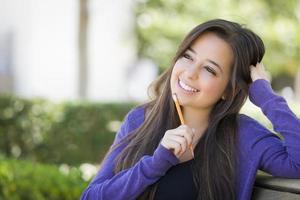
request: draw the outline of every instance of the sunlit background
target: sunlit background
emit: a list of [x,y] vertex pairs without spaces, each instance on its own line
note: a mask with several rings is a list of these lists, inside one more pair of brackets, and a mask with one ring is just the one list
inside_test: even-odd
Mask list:
[[[0,0],[0,159],[0,188],[0,199],[73,199],[77,199],[97,170],[102,159],[109,147],[127,112],[136,105],[147,100],[147,87],[164,69],[168,68],[178,46],[185,35],[196,25],[210,19],[221,18],[238,22],[253,30],[264,40],[267,51],[263,60],[265,67],[272,73],[272,87],[279,94],[285,97],[293,111],[300,117],[300,0],[200,0],[85,0]],[[259,109],[247,101],[242,112],[254,117],[271,130],[272,126]]]

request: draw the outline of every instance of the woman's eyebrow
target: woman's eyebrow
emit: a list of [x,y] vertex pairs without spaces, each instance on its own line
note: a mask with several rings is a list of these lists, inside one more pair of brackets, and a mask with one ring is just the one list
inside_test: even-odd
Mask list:
[[[206,60],[214,65],[219,68],[222,73],[223,71],[219,64],[214,61],[210,59],[206,59]],[[189,50],[195,54],[197,55],[196,51],[190,47],[188,47],[187,50]]]
[[219,68],[221,72],[223,72],[222,67],[221,69],[220,65],[218,65],[215,61],[208,59],[206,59],[206,60]]

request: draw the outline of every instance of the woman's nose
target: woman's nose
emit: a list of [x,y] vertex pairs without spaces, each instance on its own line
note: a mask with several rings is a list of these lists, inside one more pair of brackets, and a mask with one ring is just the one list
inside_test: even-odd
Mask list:
[[187,78],[193,79],[197,79],[198,75],[198,71],[197,66],[191,66],[186,70]]

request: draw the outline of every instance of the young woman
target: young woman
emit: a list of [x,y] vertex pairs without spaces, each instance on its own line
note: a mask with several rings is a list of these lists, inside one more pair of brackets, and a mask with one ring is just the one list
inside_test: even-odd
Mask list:
[[[99,172],[82,195],[81,199],[107,199],[111,200],[126,199],[153,199],[157,200],[196,199],[230,200],[235,199],[246,200],[251,198],[252,190],[258,168],[275,176],[291,178],[300,178],[300,121],[289,108],[285,100],[272,91],[268,74],[261,63],[265,51],[263,41],[250,30],[236,23],[219,19],[208,21],[195,27],[185,38],[179,47],[171,65],[151,86],[153,97],[150,101],[131,110],[127,115],[120,129],[117,134],[113,145],[103,161]],[[244,114],[238,114],[248,95],[251,101],[258,106],[272,123],[275,131],[283,134],[284,142],[254,119]],[[186,123],[181,126],[172,97],[172,93],[176,93],[183,112],[183,117]],[[189,145],[192,145],[195,157],[190,150]]]

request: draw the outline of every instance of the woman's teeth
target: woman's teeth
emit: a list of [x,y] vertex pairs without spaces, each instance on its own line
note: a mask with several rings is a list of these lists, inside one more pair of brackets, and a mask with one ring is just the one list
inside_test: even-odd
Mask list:
[[185,90],[189,92],[197,92],[200,91],[187,85],[183,82],[180,80],[179,81],[179,86]]

